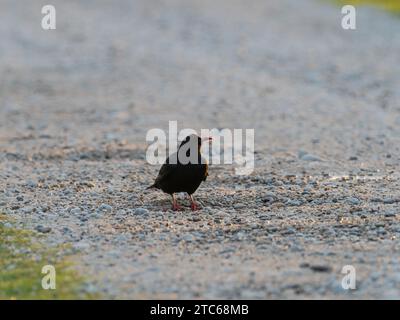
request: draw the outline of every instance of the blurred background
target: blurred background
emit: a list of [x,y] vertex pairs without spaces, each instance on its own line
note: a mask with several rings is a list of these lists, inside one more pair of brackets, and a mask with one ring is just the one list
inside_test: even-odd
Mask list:
[[[6,213],[7,222],[46,234],[44,250],[68,244],[76,256],[72,269],[89,278],[84,292],[112,298],[355,298],[399,298],[399,250],[400,148],[400,32],[399,1],[345,1],[356,5],[357,30],[342,30],[341,1],[309,0],[51,0],[56,9],[57,30],[41,29],[43,0],[0,0],[0,211]],[[209,177],[195,195],[204,209],[194,213],[188,210],[178,214],[164,209],[170,206],[168,197],[156,192],[143,195],[143,191],[154,179],[159,168],[145,162],[147,130],[154,128],[167,129],[169,120],[178,121],[178,128],[202,128],[255,129],[255,172],[245,177],[235,176],[231,167],[211,167]],[[0,268],[12,297],[21,293],[36,297],[41,293],[36,269],[26,276],[27,283],[13,281],[35,261],[36,256],[27,264],[28,251],[16,250],[17,242],[11,239],[6,254],[0,250]],[[360,287],[352,294],[341,287],[342,267],[349,264],[356,266]],[[17,254],[23,267],[12,260]]]
[[[355,136],[379,133],[383,126],[391,125],[397,137],[398,111],[398,59],[399,25],[395,17],[369,7],[357,6],[357,31],[346,31],[341,28],[341,8],[337,2],[307,0],[299,1],[134,1],[52,1],[57,11],[57,30],[44,31],[41,27],[41,1],[2,1],[0,5],[2,22],[0,51],[1,85],[1,135],[2,143],[15,136],[50,136],[52,139],[38,139],[34,144],[14,145],[6,148],[28,148],[21,153],[49,152],[55,145],[74,150],[83,146],[94,149],[99,145],[113,142],[143,144],[147,130],[154,127],[167,128],[168,120],[177,120],[181,128],[255,128],[260,152],[268,147],[315,148],[315,139],[325,140],[319,151],[327,156],[348,158]],[[364,1],[397,10],[399,1]]]
[[400,2],[397,0],[356,0],[348,2],[342,0],[338,0],[337,2],[343,5],[350,4],[357,6],[361,5],[365,5],[374,6],[385,9],[391,12],[398,14],[400,11]]

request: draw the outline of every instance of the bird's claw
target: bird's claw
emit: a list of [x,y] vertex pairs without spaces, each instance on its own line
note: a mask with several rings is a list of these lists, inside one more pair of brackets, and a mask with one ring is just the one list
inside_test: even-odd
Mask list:
[[191,206],[192,211],[196,211],[201,209],[200,208],[196,203],[192,203]]
[[182,210],[181,206],[180,206],[176,204],[175,206],[175,203],[172,207],[172,210],[175,211],[181,211]]

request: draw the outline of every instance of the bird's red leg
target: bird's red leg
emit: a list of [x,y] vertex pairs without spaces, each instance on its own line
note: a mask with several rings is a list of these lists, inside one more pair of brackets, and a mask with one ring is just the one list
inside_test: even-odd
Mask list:
[[192,195],[189,195],[191,202],[191,207],[192,211],[195,211],[200,209],[198,205],[196,203]]
[[181,208],[178,203],[176,199],[175,194],[172,194],[173,202],[172,210],[176,211],[181,210]]

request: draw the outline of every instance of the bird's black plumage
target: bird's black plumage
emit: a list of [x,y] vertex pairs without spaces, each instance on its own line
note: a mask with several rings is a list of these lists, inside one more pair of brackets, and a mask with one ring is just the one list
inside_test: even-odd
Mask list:
[[174,210],[178,207],[173,193],[181,192],[185,192],[189,194],[192,202],[192,209],[196,209],[197,206],[194,202],[192,195],[198,188],[203,180],[204,182],[208,175],[208,165],[206,159],[201,155],[200,151],[202,139],[196,135],[190,135],[185,138],[180,145],[177,152],[171,155],[162,166],[154,183],[154,184],[148,188],[156,188],[173,196],[174,206]]

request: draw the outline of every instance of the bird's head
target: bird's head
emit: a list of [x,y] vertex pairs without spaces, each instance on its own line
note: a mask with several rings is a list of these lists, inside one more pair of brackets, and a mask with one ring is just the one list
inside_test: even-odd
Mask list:
[[200,150],[202,143],[212,141],[212,138],[210,137],[206,137],[202,138],[195,134],[194,134],[187,136],[181,143],[179,147],[180,148],[185,145],[188,144],[189,144],[189,146],[194,148],[196,146],[198,150]]
[[193,134],[186,137],[181,143],[179,147],[178,154],[178,159],[180,163],[186,164],[188,163],[197,164],[201,163],[198,161],[203,161],[200,149],[203,142],[207,141],[211,141],[211,138],[201,138],[194,134]]

